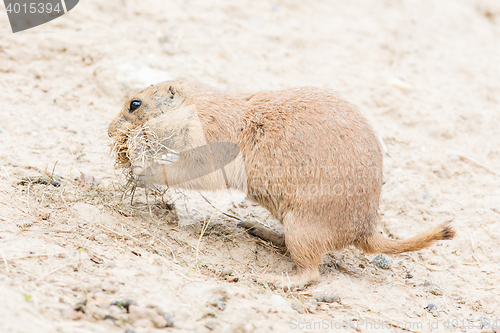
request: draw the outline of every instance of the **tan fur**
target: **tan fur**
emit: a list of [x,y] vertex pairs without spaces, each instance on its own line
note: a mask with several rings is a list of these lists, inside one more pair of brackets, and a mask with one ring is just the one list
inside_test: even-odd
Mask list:
[[[323,254],[328,251],[341,249],[352,245],[366,252],[398,253],[423,249],[431,245],[434,241],[453,238],[455,232],[447,223],[405,241],[392,240],[376,234],[376,219],[382,183],[382,156],[378,142],[371,128],[363,117],[350,105],[331,92],[315,88],[300,88],[251,94],[233,94],[185,81],[171,81],[148,87],[130,100],[109,127],[109,134],[112,138],[118,133],[129,133],[147,124],[163,133],[188,133],[185,140],[173,148],[179,150],[212,142],[232,142],[240,148],[240,155],[226,169],[227,179],[219,171],[199,179],[183,182],[193,172],[196,158],[192,156],[181,156],[178,162],[167,165],[147,165],[148,173],[138,166],[140,180],[160,184],[173,182],[184,188],[215,189],[225,184],[243,191],[253,200],[265,207],[283,224],[287,248],[299,269],[299,284],[306,284],[319,278],[318,266]],[[132,113],[128,112],[130,103],[134,99],[143,101],[142,107]]]

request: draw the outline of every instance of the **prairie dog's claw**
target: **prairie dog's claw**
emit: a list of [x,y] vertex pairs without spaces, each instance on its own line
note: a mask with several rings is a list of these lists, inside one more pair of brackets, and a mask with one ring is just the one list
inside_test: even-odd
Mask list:
[[139,176],[144,173],[144,168],[142,166],[138,165],[132,165],[132,171],[134,175]]

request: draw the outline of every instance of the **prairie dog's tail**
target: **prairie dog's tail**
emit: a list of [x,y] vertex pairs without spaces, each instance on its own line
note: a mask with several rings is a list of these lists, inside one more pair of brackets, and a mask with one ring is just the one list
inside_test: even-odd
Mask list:
[[399,253],[417,251],[428,247],[438,240],[451,240],[456,234],[455,230],[451,227],[450,222],[446,222],[434,228],[428,230],[416,236],[406,240],[395,240],[379,235],[375,235],[355,245],[360,249],[366,253],[374,253],[397,254]]

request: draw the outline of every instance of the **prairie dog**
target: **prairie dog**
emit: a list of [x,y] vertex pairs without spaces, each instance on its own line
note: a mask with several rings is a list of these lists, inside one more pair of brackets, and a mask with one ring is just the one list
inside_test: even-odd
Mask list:
[[[392,240],[376,233],[376,220],[382,184],[382,153],[374,132],[363,116],[348,103],[329,91],[309,87],[249,94],[236,94],[185,81],[168,81],[148,87],[128,100],[118,115],[109,125],[108,134],[117,143],[129,142],[119,149],[115,153],[122,166],[131,167],[140,181],[171,186],[212,190],[226,186],[246,192],[248,198],[260,204],[283,224],[286,246],[298,268],[299,273],[292,285],[300,286],[313,282],[319,277],[318,267],[323,253],[352,245],[366,253],[382,253],[393,254],[420,250],[439,240],[453,239],[455,232],[447,222],[407,240]],[[146,129],[159,138],[162,156],[176,156],[165,160],[137,158],[129,147],[134,136],[151,150],[151,135],[142,135]]]

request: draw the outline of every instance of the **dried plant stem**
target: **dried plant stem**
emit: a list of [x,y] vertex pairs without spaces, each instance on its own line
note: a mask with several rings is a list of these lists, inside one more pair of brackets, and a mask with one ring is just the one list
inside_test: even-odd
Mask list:
[[9,268],[8,263],[5,257],[4,253],[2,249],[0,249],[0,251],[2,255],[3,260],[5,265],[5,268],[8,275],[9,272]]

